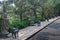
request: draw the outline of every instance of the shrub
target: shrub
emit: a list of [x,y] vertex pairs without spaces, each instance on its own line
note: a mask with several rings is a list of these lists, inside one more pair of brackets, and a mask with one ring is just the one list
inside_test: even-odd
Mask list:
[[37,23],[40,19],[41,18],[33,18],[34,23]]
[[29,24],[29,23],[28,19],[25,19],[21,21],[20,19],[14,19],[11,24],[9,24],[8,28],[18,27],[20,29],[27,27]]
[[0,28],[1,30],[2,22],[2,18],[0,18]]

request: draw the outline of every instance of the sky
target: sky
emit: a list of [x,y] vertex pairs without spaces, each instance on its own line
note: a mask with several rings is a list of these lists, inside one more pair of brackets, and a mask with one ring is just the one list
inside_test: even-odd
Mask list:
[[0,0],[0,1],[4,1],[2,0]]
[[[0,0],[0,1],[4,1],[4,0]],[[8,0],[5,0],[6,1]]]

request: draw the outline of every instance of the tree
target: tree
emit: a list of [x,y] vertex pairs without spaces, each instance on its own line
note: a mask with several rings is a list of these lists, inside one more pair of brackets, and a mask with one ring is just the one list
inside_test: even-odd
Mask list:
[[23,5],[24,0],[17,0],[19,1],[15,0],[14,1],[14,2],[16,6],[17,10],[16,8],[17,13],[15,14],[18,14],[20,16],[20,20],[22,20],[22,15],[24,10],[23,9],[24,3]]
[[6,7],[5,0],[3,1],[3,5],[2,8],[3,6],[3,11],[1,15],[2,15],[2,22],[1,33],[3,34],[7,34],[6,27],[7,29],[7,18]]

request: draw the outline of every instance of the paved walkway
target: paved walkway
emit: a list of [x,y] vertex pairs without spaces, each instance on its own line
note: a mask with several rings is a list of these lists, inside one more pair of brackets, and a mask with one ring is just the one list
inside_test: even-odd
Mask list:
[[57,20],[53,22],[53,23],[49,25],[41,31],[40,31],[36,34],[27,40],[60,40],[60,19]]
[[[38,27],[35,23],[35,26],[30,26],[20,30],[18,35],[20,36],[16,39],[12,38],[13,37],[2,39],[1,37],[0,40],[25,40],[32,35],[43,28],[47,25],[54,21],[55,20],[59,18],[60,17],[55,17],[57,18],[50,19],[48,23],[48,21],[41,22],[41,25],[39,26]],[[9,36],[11,36],[10,34]]]

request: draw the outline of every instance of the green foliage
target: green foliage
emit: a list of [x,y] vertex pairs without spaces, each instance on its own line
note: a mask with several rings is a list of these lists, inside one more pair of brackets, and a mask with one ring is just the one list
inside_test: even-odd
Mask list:
[[[29,25],[29,21],[27,19],[23,19],[25,20],[22,20],[20,25],[21,25],[22,28],[24,28],[28,26]],[[19,26],[19,28],[20,28],[20,27]]]
[[36,23],[40,20],[39,16],[38,18],[33,18],[34,23]]
[[9,24],[8,28],[18,27],[20,29],[24,28],[29,25],[29,23],[28,19],[25,19],[21,21],[20,19],[14,19],[11,24]]
[[0,30],[2,26],[1,22],[2,24],[2,18],[0,18]]
[[[28,26],[29,24],[29,20],[28,19],[33,18],[32,21],[33,19],[34,23],[38,22],[40,20],[46,20],[44,19],[55,17],[57,15],[57,17],[60,13],[60,2],[59,4],[60,0],[9,0],[7,1],[5,7],[6,5],[6,11],[7,15],[6,15],[9,20],[9,23],[8,28],[17,27],[21,29],[22,28],[24,28]],[[2,15],[3,9],[4,8],[0,7],[0,15]],[[1,22],[2,20],[0,18],[0,25],[1,27]],[[13,2],[14,4],[16,6],[13,6]],[[57,13],[57,12],[58,12],[59,13]],[[29,18],[27,18],[27,17],[28,17]]]
[[57,14],[55,15],[60,16],[60,3],[58,3],[55,8],[55,9],[57,12]]

